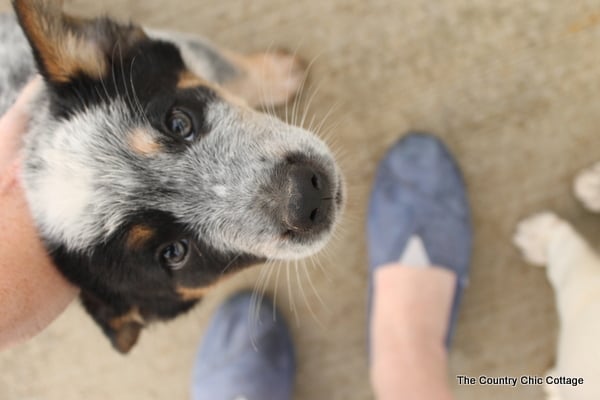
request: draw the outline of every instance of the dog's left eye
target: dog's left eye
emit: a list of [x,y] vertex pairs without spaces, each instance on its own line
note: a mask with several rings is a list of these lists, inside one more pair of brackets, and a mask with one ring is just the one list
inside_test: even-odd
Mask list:
[[166,266],[172,270],[176,270],[180,269],[184,267],[188,257],[189,249],[189,244],[188,240],[183,239],[178,241],[171,243],[162,248],[159,253],[159,257],[162,264]]
[[196,138],[196,133],[192,118],[188,114],[181,110],[174,110],[170,115],[167,120],[167,127],[172,133],[177,135],[187,141],[192,141]]

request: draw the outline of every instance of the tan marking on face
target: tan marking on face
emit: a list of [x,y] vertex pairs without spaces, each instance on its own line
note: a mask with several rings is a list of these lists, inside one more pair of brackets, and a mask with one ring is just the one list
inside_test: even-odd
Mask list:
[[129,232],[127,237],[126,246],[130,249],[138,249],[151,238],[152,238],[155,232],[152,228],[144,225],[135,225]]
[[223,282],[236,274],[228,272],[230,273],[223,274],[214,282],[207,286],[198,287],[194,287],[176,286],[176,292],[180,295],[182,300],[186,301],[193,300],[198,300],[202,298],[211,290],[217,285]]
[[209,84],[207,81],[197,76],[188,70],[184,70],[179,76],[179,80],[177,84],[177,89],[187,89],[200,86],[208,86]]
[[126,324],[133,323],[141,325],[145,325],[145,320],[141,315],[139,311],[138,307],[132,307],[130,311],[123,315],[116,317],[109,321],[109,326],[116,331],[121,330]]
[[189,70],[185,70],[180,74],[179,81],[177,85],[177,89],[189,89],[202,86],[211,88],[213,90],[217,93],[219,97],[232,104],[243,107],[248,107],[247,102],[242,98],[233,94],[232,92],[224,88],[213,82],[207,81],[197,76]]
[[194,287],[188,287],[180,286],[176,288],[177,293],[180,295],[181,299],[185,301],[198,300],[204,297],[214,285],[209,286],[201,287],[192,288]]
[[153,137],[151,133],[141,128],[137,128],[132,131],[129,140],[129,144],[133,151],[140,155],[149,156],[153,155],[161,151],[162,147]]

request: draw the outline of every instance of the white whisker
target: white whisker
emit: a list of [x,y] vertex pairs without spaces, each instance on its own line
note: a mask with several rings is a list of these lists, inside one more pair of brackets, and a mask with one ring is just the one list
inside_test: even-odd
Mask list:
[[299,266],[297,261],[295,267],[296,276],[298,284],[302,296],[309,312],[313,318],[321,328],[324,328],[324,325],[312,307],[302,284],[300,276],[299,268],[306,271],[305,266]]

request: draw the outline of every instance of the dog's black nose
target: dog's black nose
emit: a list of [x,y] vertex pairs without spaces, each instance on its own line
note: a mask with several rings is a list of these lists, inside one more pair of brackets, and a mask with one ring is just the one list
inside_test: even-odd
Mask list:
[[289,195],[288,204],[283,216],[284,222],[290,230],[298,232],[304,232],[316,229],[324,225],[330,212],[332,199],[330,182],[325,174],[309,166],[303,165],[292,165],[288,173],[288,183],[287,187]]

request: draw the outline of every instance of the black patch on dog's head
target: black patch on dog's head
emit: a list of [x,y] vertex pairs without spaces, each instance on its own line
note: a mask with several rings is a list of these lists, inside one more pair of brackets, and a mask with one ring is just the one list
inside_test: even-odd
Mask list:
[[[75,254],[59,244],[49,244],[54,260],[69,279],[81,287],[83,304],[111,340],[117,350],[127,352],[135,342],[144,323],[160,319],[170,319],[191,308],[202,296],[205,290],[227,275],[247,265],[261,261],[254,256],[239,254],[223,254],[208,246],[167,213],[155,211],[147,211],[134,216],[105,242],[94,247],[85,254]],[[187,254],[183,263],[174,269],[161,260],[162,252],[167,247],[182,240],[187,242]],[[137,318],[131,316],[134,310]]]
[[151,40],[146,38],[129,48],[123,49],[119,43],[115,44],[112,52],[107,55],[107,64],[109,69],[103,76],[91,76],[81,72],[71,77],[68,82],[52,83],[52,99],[53,113],[58,117],[67,118],[87,108],[121,98],[125,100],[133,115],[140,115],[145,111],[148,100],[153,98],[160,94],[165,97],[174,97],[178,76],[185,68],[179,52],[175,46],[169,43]]
[[[141,27],[131,24],[120,24],[108,18],[85,19],[64,14],[57,0],[12,0],[20,23],[30,43],[38,68],[51,89],[53,114],[58,117],[67,118],[85,109],[101,103],[107,103],[116,98],[124,98],[134,114],[140,115],[146,113],[149,100],[159,98],[163,103],[175,100],[176,93],[182,91],[177,87],[181,77],[187,70],[178,48],[173,43],[150,39]],[[202,88],[194,87],[196,94],[200,91],[207,101],[215,97],[215,93],[206,86]]]

